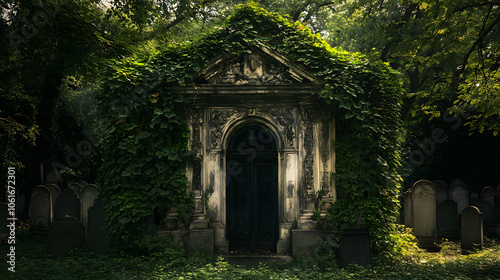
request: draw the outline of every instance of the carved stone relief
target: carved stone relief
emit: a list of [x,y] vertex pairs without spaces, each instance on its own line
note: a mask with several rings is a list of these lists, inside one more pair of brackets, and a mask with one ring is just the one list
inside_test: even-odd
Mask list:
[[254,54],[248,54],[236,59],[225,65],[220,73],[212,77],[209,81],[210,84],[234,84],[238,85],[251,84],[273,84],[292,83],[294,79],[286,70],[282,64],[266,59],[264,59],[261,55],[253,53]]
[[209,120],[210,130],[210,145],[213,149],[220,145],[222,136],[223,127],[227,122],[230,117],[234,115],[238,111],[231,109],[227,110],[218,109],[211,111],[210,122]]
[[295,135],[294,131],[295,121],[292,111],[292,107],[287,107],[275,108],[274,106],[274,108],[270,110],[270,113],[277,121],[282,127],[284,131],[284,135],[287,141],[287,146],[290,147],[294,147],[294,141]]
[[[329,124],[327,119],[323,119],[322,121],[322,125],[321,134],[322,134],[320,147],[321,148],[321,152],[320,152],[323,165],[323,170],[327,170],[327,163],[329,156],[329,140],[330,142],[329,133]],[[321,188],[324,196],[328,196],[330,191],[330,177],[328,174],[328,172],[324,171],[323,174],[321,184]]]
[[304,183],[305,181],[304,190],[304,194],[306,197],[310,197],[314,196],[314,185],[313,162],[314,164],[313,151],[314,142],[313,135],[313,126],[311,120],[306,120],[304,123],[305,127],[304,140],[304,147],[306,154],[304,160]]

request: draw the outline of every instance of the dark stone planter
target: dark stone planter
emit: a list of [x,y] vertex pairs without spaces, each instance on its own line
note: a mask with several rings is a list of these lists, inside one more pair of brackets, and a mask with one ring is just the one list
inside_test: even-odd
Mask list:
[[370,235],[368,231],[360,230],[346,230],[340,233],[340,244],[339,249],[340,263],[340,267],[343,268],[347,267],[350,264],[354,264],[362,266],[370,265],[371,261],[371,256]]

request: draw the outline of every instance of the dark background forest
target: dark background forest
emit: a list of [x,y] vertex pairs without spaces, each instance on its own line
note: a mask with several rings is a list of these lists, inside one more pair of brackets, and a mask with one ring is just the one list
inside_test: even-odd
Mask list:
[[[219,26],[241,1],[222,0],[180,1],[145,0],[71,1],[0,0],[0,158],[1,177],[5,180],[7,167],[16,166],[20,191],[26,195],[40,182],[41,163],[45,174],[55,171],[63,175],[61,185],[74,180],[96,181],[100,163],[99,140],[107,124],[100,114],[100,107],[94,96],[101,89],[102,73],[109,60],[150,52],[165,46],[187,45]],[[473,192],[479,192],[483,187],[500,185],[500,122],[500,1],[462,0],[425,1],[407,0],[353,1],[279,0],[275,1],[254,1],[266,9],[305,23],[314,33],[318,33],[333,47],[368,55],[370,59],[383,61],[399,72],[404,82],[405,96],[401,114],[404,122],[404,149],[402,159],[401,175],[406,189],[419,179],[451,181],[456,178],[465,180]]]

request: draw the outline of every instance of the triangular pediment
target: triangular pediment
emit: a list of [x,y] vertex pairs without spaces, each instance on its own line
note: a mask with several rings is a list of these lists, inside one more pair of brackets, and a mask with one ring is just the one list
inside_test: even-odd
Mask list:
[[265,47],[255,48],[249,53],[238,56],[226,53],[218,56],[209,63],[198,75],[197,81],[202,84],[223,84],[246,85],[288,84],[301,83],[311,83],[318,84],[321,82],[315,76],[302,67],[291,62],[284,56],[275,51]]

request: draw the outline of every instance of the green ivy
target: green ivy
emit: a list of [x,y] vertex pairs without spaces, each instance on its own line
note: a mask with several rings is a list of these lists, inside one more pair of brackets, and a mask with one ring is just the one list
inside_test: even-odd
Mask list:
[[[382,252],[392,246],[390,237],[396,230],[395,224],[399,206],[398,198],[400,182],[397,172],[399,165],[401,138],[401,123],[399,114],[403,92],[398,75],[386,63],[370,61],[363,55],[332,48],[317,34],[313,34],[308,27],[299,22],[294,22],[251,3],[238,6],[235,14],[226,20],[225,24],[196,42],[177,46],[167,46],[162,51],[140,54],[129,58],[112,61],[100,98],[111,124],[105,140],[105,159],[101,174],[113,242],[133,247],[145,247],[149,232],[141,225],[152,215],[157,212],[163,213],[173,206],[186,208],[191,203],[186,190],[185,163],[191,155],[187,149],[188,131],[183,109],[187,101],[183,96],[168,89],[172,86],[192,84],[194,76],[217,55],[225,52],[237,55],[251,52],[252,48],[265,45],[288,57],[291,61],[306,68],[327,84],[318,94],[321,99],[330,105],[336,116],[337,126],[335,179],[338,197],[326,219],[330,228],[340,229],[353,227],[359,219],[363,222],[359,226],[371,231],[375,252]],[[117,109],[123,98],[129,96],[131,91],[138,93],[126,110]]]

